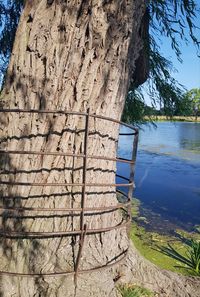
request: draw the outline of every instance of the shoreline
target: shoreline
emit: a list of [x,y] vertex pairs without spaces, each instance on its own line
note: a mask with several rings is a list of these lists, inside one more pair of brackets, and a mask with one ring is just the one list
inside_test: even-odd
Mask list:
[[[175,116],[171,117],[167,116],[151,116],[151,120],[156,122],[157,121],[172,121],[172,122],[174,121],[187,122],[200,123],[200,116],[197,117],[197,120],[195,116]],[[144,118],[147,119],[147,117]]]
[[162,269],[164,269],[188,276],[196,276],[192,271],[189,271],[185,268],[179,268],[176,266],[183,266],[180,262],[162,253],[159,249],[163,247],[168,247],[168,243],[169,244],[183,255],[187,255],[187,245],[184,243],[189,239],[200,240],[200,233],[198,230],[189,232],[179,227],[175,228],[171,234],[163,232],[160,230],[148,230],[148,221],[146,217],[142,216],[141,209],[141,201],[133,197],[132,202],[132,216],[133,220],[130,234],[131,238],[136,248],[141,254],[145,258],[154,264]]

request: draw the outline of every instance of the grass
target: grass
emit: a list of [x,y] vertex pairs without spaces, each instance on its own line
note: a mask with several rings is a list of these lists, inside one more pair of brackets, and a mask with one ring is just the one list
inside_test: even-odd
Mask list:
[[185,242],[188,246],[187,253],[184,255],[180,254],[180,252],[175,249],[170,245],[167,246],[169,247],[163,247],[161,248],[161,252],[162,252],[166,255],[181,262],[183,267],[191,271],[198,276],[200,276],[200,242],[193,240],[189,240]]
[[121,292],[122,297],[153,297],[153,293],[147,289],[133,285],[125,284],[127,285],[120,286],[119,288],[120,294]]
[[[200,250],[200,233],[189,233],[182,230],[176,230],[176,236],[170,236],[164,235],[154,232],[146,231],[144,227],[140,226],[137,222],[133,222],[131,228],[130,236],[135,246],[144,257],[159,267],[168,270],[185,275],[191,275],[198,276],[200,265],[200,260],[199,256]],[[131,284],[125,284],[118,287],[122,297],[152,297],[156,295],[147,289]],[[198,271],[197,274],[194,270],[188,269],[186,260],[185,264],[182,260],[188,257],[189,254],[191,258],[196,258],[198,263],[196,267]],[[134,198],[132,202],[132,217],[138,220],[139,216],[140,201]],[[191,250],[188,255],[188,245],[190,245]],[[142,217],[142,221],[145,221],[146,217]]]
[[[183,267],[181,269],[180,266],[184,266],[179,259],[171,257],[162,251],[163,247],[166,248],[168,247],[168,244],[183,257],[187,257],[188,251],[188,247],[186,243],[185,245],[186,238],[188,239],[200,241],[200,234],[196,233],[192,233],[186,232],[182,230],[176,230],[175,235],[173,236],[164,235],[154,232],[146,231],[144,227],[139,226],[138,223],[134,222],[131,227],[131,231],[130,233],[131,239],[134,243],[135,246],[144,257],[153,263],[161,268],[169,270],[186,275],[196,275],[193,272]],[[139,213],[139,202],[137,199],[133,199],[133,206],[132,211],[133,219],[138,217]]]
[[191,122],[200,122],[200,116],[199,118],[198,116],[196,121],[195,116],[173,116],[172,118],[165,116],[152,116],[152,121],[176,121]]
[[134,223],[131,229],[131,238],[134,243],[135,246],[144,257],[153,263],[161,268],[188,275],[189,274],[188,272],[183,270],[184,269],[177,269],[177,265],[180,264],[177,260],[173,259],[162,253],[158,250],[168,242],[170,241],[174,248],[179,250],[183,255],[186,250],[185,250],[183,245],[176,241],[172,242],[172,239],[168,237],[163,235],[163,236],[158,234],[154,232],[148,232],[143,229],[145,228],[140,227],[135,224]]

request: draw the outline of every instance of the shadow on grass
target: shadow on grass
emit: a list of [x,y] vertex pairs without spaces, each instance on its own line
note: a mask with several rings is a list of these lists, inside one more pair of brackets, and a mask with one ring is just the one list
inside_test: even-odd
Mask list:
[[158,251],[167,256],[181,263],[179,265],[174,266],[177,268],[182,268],[188,270],[192,274],[197,275],[195,276],[200,276],[200,242],[197,241],[192,239],[187,239],[181,236],[180,235],[180,240],[184,243],[186,247],[186,251],[184,256],[182,253],[181,253],[171,245],[159,247],[157,245],[157,251]]

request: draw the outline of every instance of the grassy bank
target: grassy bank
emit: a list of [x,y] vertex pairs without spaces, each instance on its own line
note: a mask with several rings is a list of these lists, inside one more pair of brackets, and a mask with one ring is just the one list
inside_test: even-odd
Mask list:
[[151,297],[155,296],[152,292],[144,288],[139,287],[131,284],[127,284],[119,287],[120,294],[121,292],[122,297]]
[[200,240],[200,234],[196,233],[186,232],[182,230],[176,230],[171,236],[161,234],[154,232],[146,231],[144,227],[141,226],[139,222],[142,220],[145,220],[145,218],[141,218],[139,214],[139,207],[140,205],[138,199],[133,199],[133,209],[132,207],[133,223],[131,229],[131,238],[135,246],[143,256],[149,260],[156,265],[162,268],[186,275],[192,275],[193,273],[187,269],[181,268],[176,267],[179,266],[184,266],[180,262],[166,255],[159,250],[163,247],[167,247],[169,243],[177,251],[184,256],[187,253],[188,247],[185,243],[186,239],[191,239]]
[[197,117],[197,119],[193,116],[175,116],[171,118],[172,117],[162,116],[152,116],[151,119],[156,122],[157,121],[173,121],[188,122],[196,122],[200,123],[200,117]]
[[[142,226],[140,224],[145,221],[147,224],[147,220],[143,215],[143,218],[140,214],[141,206],[139,200],[133,198],[132,207],[132,213],[133,221],[130,234],[135,246],[144,257],[159,267],[163,269],[170,270],[177,273],[180,273],[187,276],[196,275],[190,271],[184,268],[180,268],[176,266],[182,266],[184,265],[173,258],[169,257],[159,250],[163,247],[167,247],[169,244],[182,255],[186,255],[188,251],[188,247],[185,243],[185,239],[191,239],[200,240],[200,232],[192,233],[186,232],[182,230],[175,230],[174,235],[170,236],[157,233],[159,232],[152,232],[148,231]],[[140,287],[135,284],[122,284],[117,287],[122,297],[155,297],[160,296],[160,294],[148,290],[148,289]]]

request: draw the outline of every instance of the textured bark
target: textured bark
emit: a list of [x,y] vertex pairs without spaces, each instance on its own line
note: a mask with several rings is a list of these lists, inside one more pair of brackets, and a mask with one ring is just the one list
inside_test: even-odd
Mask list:
[[[17,33],[6,81],[1,100],[2,108],[49,109],[86,111],[89,106],[91,112],[120,119],[125,97],[131,77],[139,83],[146,78],[146,69],[144,55],[138,59],[142,51],[141,30],[141,21],[145,11],[144,0],[117,0],[113,1],[91,0],[54,1],[40,0],[32,1],[28,0],[22,15]],[[0,297],[29,297],[98,296],[119,296],[114,284],[118,280],[139,283],[158,292],[158,296],[183,297],[196,297],[200,295],[198,281],[194,278],[185,278],[159,269],[141,257],[133,247],[124,264],[108,270],[80,275],[76,287],[73,276],[49,278],[18,278],[6,276],[1,277]],[[83,117],[61,115],[53,116],[22,114],[6,114],[1,117],[1,148],[27,150],[72,152],[79,153],[83,151],[83,139],[85,124]],[[77,257],[79,236],[47,239],[9,239],[1,238],[1,257],[0,270],[28,273],[49,272],[73,270]],[[82,182],[82,160],[63,157],[19,156],[1,156],[1,165],[0,176],[1,180],[40,182]],[[49,187],[1,186],[1,205],[21,207],[80,207],[81,187]],[[129,245],[125,229],[94,236],[88,236],[84,246],[80,267],[86,269],[110,262]],[[65,212],[53,217],[53,212],[47,216],[44,212],[36,217],[24,212],[23,220],[5,212],[1,217],[1,230],[36,231],[57,231],[79,229],[79,217],[66,216]],[[88,153],[111,157],[115,157],[118,134],[118,127],[99,120],[91,120]],[[88,182],[114,182],[116,168],[112,162],[89,160],[87,178]],[[115,189],[88,188],[86,206],[102,206],[116,204]],[[116,225],[122,218],[118,211],[85,217],[89,229]],[[135,62],[138,68],[135,72]]]
[[[90,112],[120,119],[129,82],[134,72],[136,60],[142,47],[142,41],[139,34],[142,17],[145,11],[144,0],[117,0],[113,1],[93,0],[50,1],[44,0],[35,1],[27,1],[18,29],[1,102],[2,108],[49,109],[83,111],[90,107]],[[22,114],[17,113],[1,116],[1,147],[12,150],[57,151],[79,153],[83,152],[84,118],[78,116]],[[77,257],[79,237],[69,237],[42,239],[11,239],[1,238],[1,270],[28,273],[40,273],[73,270]],[[106,270],[104,274],[100,272],[79,276],[77,288],[72,277],[39,278],[35,279],[3,276],[1,282],[1,297],[53,296],[118,296],[114,287],[115,271]],[[44,156],[12,155],[1,157],[1,179],[11,181],[50,182],[82,182],[82,160],[75,158]],[[21,207],[81,207],[81,187],[47,187],[1,186],[1,205]],[[112,262],[128,245],[126,229],[107,232],[100,235],[87,236],[79,269],[86,269]],[[79,216],[72,217],[63,212],[56,216],[43,213],[34,217],[29,213],[21,219],[5,212],[1,218],[1,229],[20,231],[60,231],[80,229]],[[88,153],[104,156],[115,157],[118,134],[117,124],[108,125],[105,121],[91,119]],[[87,178],[88,182],[115,182],[115,169],[114,162],[89,160]],[[88,188],[86,198],[86,206],[103,206],[116,204],[116,194],[114,188]],[[104,213],[92,217],[88,215],[85,219],[89,228],[113,226],[121,221],[121,215],[119,211]]]
[[177,274],[173,272],[161,269],[142,257],[132,244],[132,247],[125,262],[118,269],[118,273],[121,277],[118,279],[123,283],[132,283],[148,288],[154,292],[157,297],[200,297],[200,281],[199,277],[189,277]]

